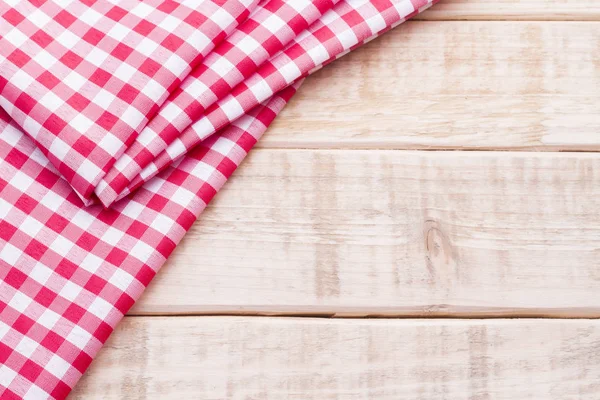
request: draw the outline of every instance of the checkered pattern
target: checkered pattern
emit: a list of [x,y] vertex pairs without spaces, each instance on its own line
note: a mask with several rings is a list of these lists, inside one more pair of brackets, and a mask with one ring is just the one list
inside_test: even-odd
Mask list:
[[242,21],[246,19],[258,0],[188,0],[181,2],[170,0],[152,0],[141,2],[136,0],[86,1],[67,0],[53,1],[6,0],[0,3],[0,104],[19,125],[33,138],[44,153],[83,199],[89,200],[96,185],[169,95],[201,60]]
[[254,73],[258,67],[281,50],[300,33],[319,18],[339,0],[296,0],[292,1],[272,0],[259,6],[252,16],[210,54],[184,81],[181,86],[165,103],[159,112],[144,129],[131,146],[99,183],[95,191],[96,195],[105,206],[109,206],[123,191],[136,175],[146,166],[194,121],[201,117],[205,110],[218,100],[224,97],[237,85]]
[[205,113],[178,136],[171,135],[172,143],[167,142],[165,135],[154,135],[143,143],[146,157],[142,160],[148,162],[145,166],[137,163],[135,159],[126,157],[118,163],[120,170],[115,179],[119,183],[114,185],[121,190],[120,194],[109,188],[114,182],[106,182],[100,187],[99,196],[105,205],[122,198],[176,160],[199,143],[280,90],[319,69],[323,66],[380,35],[434,4],[438,0],[344,0],[327,12],[308,29],[300,33],[285,49],[261,65],[254,74],[237,86],[226,96],[208,108]]
[[290,87],[238,120],[224,131],[202,144],[176,164],[148,182],[130,198],[109,209],[100,206],[86,207],[35,144],[4,112],[0,112],[0,274],[0,399],[64,399],[88,366],[119,321],[139,296],[187,230],[238,165],[297,88]]

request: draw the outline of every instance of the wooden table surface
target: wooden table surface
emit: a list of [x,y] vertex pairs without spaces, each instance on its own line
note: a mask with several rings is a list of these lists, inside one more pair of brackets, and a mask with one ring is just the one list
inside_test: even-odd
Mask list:
[[253,152],[202,215],[139,302],[120,325],[73,393],[70,399],[508,399],[600,399],[600,152],[600,0],[444,0],[431,10],[329,66],[308,79]]

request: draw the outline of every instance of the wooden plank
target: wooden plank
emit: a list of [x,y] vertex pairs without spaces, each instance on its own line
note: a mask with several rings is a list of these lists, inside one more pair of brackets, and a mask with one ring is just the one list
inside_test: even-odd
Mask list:
[[269,148],[346,148],[556,150],[600,150],[600,22],[558,23],[522,22],[437,22],[413,21],[402,25],[378,39],[333,63],[309,78],[291,102],[283,111],[258,146]]
[[150,318],[125,318],[76,388],[71,399],[289,399],[424,399],[431,400],[454,399],[489,399],[502,400],[525,399],[582,399],[597,400],[600,396],[600,320],[346,320],[230,317]]
[[497,0],[493,2],[482,0],[443,0],[416,18],[430,20],[538,20],[542,21],[555,20],[600,20],[600,1],[595,0]]
[[600,316],[600,153],[535,153],[312,150],[255,150],[189,232],[132,312],[136,314],[153,313],[256,313],[364,315],[496,315]]

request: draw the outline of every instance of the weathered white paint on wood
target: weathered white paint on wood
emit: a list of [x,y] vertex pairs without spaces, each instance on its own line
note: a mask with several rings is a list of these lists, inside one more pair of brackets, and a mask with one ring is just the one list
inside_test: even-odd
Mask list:
[[600,150],[600,22],[443,22],[411,21],[337,61],[310,77],[274,123],[258,146],[269,148],[382,148],[548,150]]
[[565,20],[600,20],[600,1],[596,0],[497,0],[493,1],[485,0],[442,0],[435,7],[416,17],[420,19],[437,20]]
[[259,150],[253,152],[184,239],[132,312],[137,313],[282,313],[364,315],[517,315],[600,316],[600,153],[421,152],[417,151]]
[[562,400],[569,399],[600,399],[600,320],[350,320],[224,317],[125,318],[73,393],[70,400],[201,399],[296,399],[301,400],[350,399],[504,400],[525,399]]

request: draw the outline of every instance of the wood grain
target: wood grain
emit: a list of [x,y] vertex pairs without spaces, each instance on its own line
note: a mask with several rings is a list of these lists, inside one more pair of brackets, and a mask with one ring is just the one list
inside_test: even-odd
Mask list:
[[269,148],[465,149],[542,150],[600,150],[600,22],[553,23],[533,22],[442,22],[410,21],[330,65],[310,77],[274,123],[258,146]]
[[551,400],[582,399],[597,400],[600,396],[600,321],[568,320],[347,320],[225,317],[165,318],[126,318],[76,388],[69,400],[118,399],[296,399],[300,400],[351,399],[398,399],[457,400],[492,399],[496,400],[537,399]]
[[492,2],[485,0],[444,0],[415,18],[431,20],[538,20],[542,21],[563,20],[600,20],[600,1],[595,0],[497,0]]
[[600,174],[600,153],[421,152],[417,151],[258,150],[253,153],[192,228],[131,313],[264,313],[340,315],[493,315],[600,316]]

